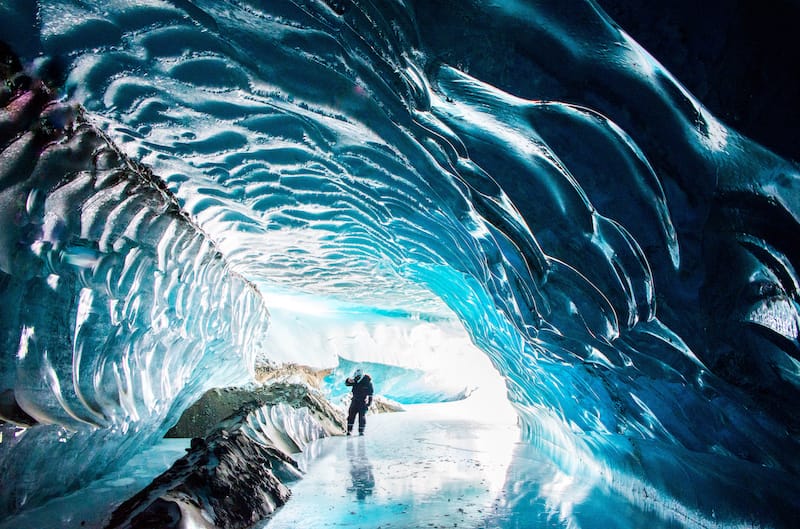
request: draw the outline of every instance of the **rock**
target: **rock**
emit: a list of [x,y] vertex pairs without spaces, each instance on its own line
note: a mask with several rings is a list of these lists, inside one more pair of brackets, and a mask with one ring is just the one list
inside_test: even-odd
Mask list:
[[251,418],[264,408],[255,402],[251,402],[222,422],[205,438],[194,438],[186,455],[144,489],[115,510],[108,525],[108,529],[166,528],[191,526],[196,527],[235,529],[246,528],[267,517],[288,500],[291,493],[283,482],[299,478],[300,472],[294,460],[263,435],[253,435]]
[[[238,529],[248,527],[268,517],[289,499],[290,492],[285,484],[301,477],[300,469],[290,455],[302,451],[309,442],[321,437],[344,434],[344,413],[324,398],[319,388],[325,373],[300,366],[288,366],[281,368],[261,368],[257,378],[263,385],[232,388],[218,388],[208,391],[184,413],[176,425],[167,433],[167,437],[193,437],[186,455],[148,486],[116,509],[106,529],[170,528],[187,527]],[[377,396],[372,407],[373,412],[398,411],[402,408]]]
[[374,396],[372,405],[370,406],[370,410],[375,413],[387,413],[400,412],[405,411],[403,407],[398,403],[384,398],[378,395]]
[[344,416],[342,412],[329,403],[319,391],[306,385],[292,382],[275,382],[267,385],[232,388],[217,388],[208,391],[194,404],[187,409],[174,427],[167,432],[166,437],[203,437],[221,420],[238,410],[244,403],[253,401],[261,405],[285,403],[295,408],[307,408],[329,435],[341,434],[344,430]]

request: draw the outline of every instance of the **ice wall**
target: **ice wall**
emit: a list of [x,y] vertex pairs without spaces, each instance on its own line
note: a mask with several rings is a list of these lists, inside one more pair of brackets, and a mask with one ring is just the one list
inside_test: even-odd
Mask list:
[[8,513],[79,485],[121,463],[163,433],[170,420],[209,387],[247,379],[267,326],[268,314],[259,294],[249,283],[233,273],[208,237],[181,211],[171,193],[149,171],[126,158],[88,121],[81,108],[52,100],[53,93],[46,85],[20,72],[11,55],[4,56],[6,87],[2,94],[1,174],[2,232],[0,247],[0,323],[3,353],[0,357],[0,419],[0,463],[5,477],[0,495],[0,511]]
[[[796,475],[799,388],[797,291],[798,169],[717,121],[661,66],[590,1],[446,1],[320,2],[115,1],[96,3],[63,1],[0,6],[2,35],[35,75],[52,78],[121,151],[162,178],[183,212],[209,234],[236,273],[254,283],[357,303],[405,319],[458,320],[507,380],[509,392],[532,440],[548,447],[565,466],[590,459],[658,482],[666,473],[647,472],[637,454],[647,445],[714,454]],[[214,324],[262,329],[263,309],[228,310],[212,295],[190,307],[219,315]],[[227,355],[229,338],[202,337],[209,358]],[[165,259],[197,259],[191,270],[202,270],[203,254],[164,248]],[[3,168],[14,176],[20,152],[6,149]],[[71,333],[63,331],[59,351],[73,360]],[[172,340],[167,334],[141,350],[158,351]],[[105,287],[90,284],[84,296],[99,298]],[[191,317],[185,331],[194,334],[202,318]],[[205,379],[187,371],[189,386]],[[164,333],[181,327],[165,318]],[[126,295],[151,291],[137,284]],[[137,336],[125,336],[120,340],[126,348]]]

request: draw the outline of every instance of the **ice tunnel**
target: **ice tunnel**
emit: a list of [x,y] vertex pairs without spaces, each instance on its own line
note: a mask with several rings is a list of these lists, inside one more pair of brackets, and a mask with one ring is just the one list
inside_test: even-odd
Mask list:
[[[528,442],[544,448],[564,467],[592,463],[626,495],[649,487],[676,512],[692,527],[791,527],[799,513],[800,344],[798,340],[798,165],[774,154],[717,119],[592,0],[482,1],[184,0],[41,1],[0,3],[3,87],[0,91],[0,277],[2,348],[0,359],[0,513],[16,514],[107,472],[158,439],[205,389],[247,378],[258,361],[321,362],[337,354],[328,340],[345,326],[361,336],[375,336],[374,318],[422,332],[399,360],[411,366],[438,352],[427,339],[439,333],[479,348],[503,378]],[[712,457],[729,499],[721,506],[683,492],[681,480],[699,480],[706,470],[685,462]],[[302,328],[285,316],[277,333],[269,323],[300,303],[320,317]]]

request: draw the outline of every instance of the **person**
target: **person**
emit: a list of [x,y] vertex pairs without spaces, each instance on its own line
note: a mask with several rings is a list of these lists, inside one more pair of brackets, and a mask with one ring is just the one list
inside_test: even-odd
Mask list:
[[349,408],[347,420],[347,436],[351,435],[356,416],[358,416],[358,429],[359,435],[364,435],[366,420],[366,413],[373,400],[373,387],[371,377],[367,374],[363,374],[362,369],[357,369],[352,377],[346,379],[345,384],[352,387],[352,397]]

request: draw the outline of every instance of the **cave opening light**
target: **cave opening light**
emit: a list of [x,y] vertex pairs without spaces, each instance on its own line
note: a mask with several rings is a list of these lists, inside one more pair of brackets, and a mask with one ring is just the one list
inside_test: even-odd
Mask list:
[[[518,416],[509,401],[504,377],[499,373],[486,354],[473,343],[464,327],[455,316],[431,316],[346,302],[330,297],[259,285],[270,312],[270,324],[267,342],[259,362],[281,364],[297,364],[319,369],[334,369],[338,366],[358,364],[373,372],[377,394],[386,393],[403,395],[407,403],[434,402],[425,400],[434,394],[444,401],[463,401],[458,404],[464,414],[478,416],[492,415],[493,419],[516,424]],[[407,379],[397,373],[403,371],[417,374]]]

